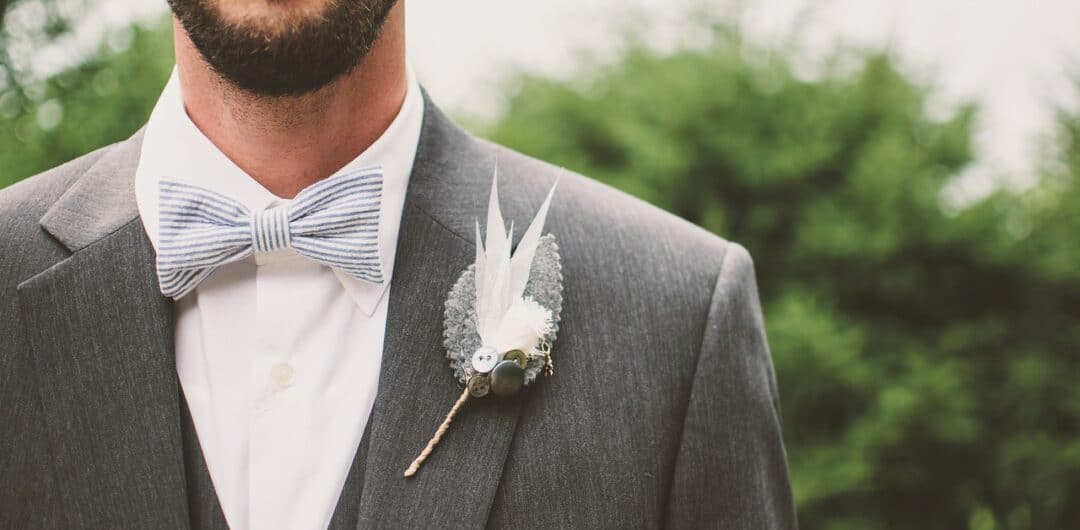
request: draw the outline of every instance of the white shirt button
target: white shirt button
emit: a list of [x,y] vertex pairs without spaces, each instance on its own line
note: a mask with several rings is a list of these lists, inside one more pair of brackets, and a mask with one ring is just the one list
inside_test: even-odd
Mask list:
[[280,388],[287,388],[293,385],[295,378],[295,370],[291,364],[286,362],[278,362],[272,368],[271,373],[271,377]]

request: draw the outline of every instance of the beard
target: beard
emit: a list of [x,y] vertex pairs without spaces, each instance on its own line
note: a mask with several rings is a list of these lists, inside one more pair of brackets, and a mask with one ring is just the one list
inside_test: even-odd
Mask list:
[[167,0],[173,13],[205,60],[216,73],[230,84],[250,94],[272,97],[298,96],[309,93],[329,84],[352,71],[368,53],[376,40],[387,17],[396,0],[327,0],[315,14],[298,9],[291,10],[279,0],[264,0],[274,15],[228,17],[221,5],[231,0]]

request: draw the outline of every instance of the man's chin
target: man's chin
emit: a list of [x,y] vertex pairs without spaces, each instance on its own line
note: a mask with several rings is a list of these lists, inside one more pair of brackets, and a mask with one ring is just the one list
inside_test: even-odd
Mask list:
[[356,66],[371,49],[379,35],[382,24],[395,4],[394,0],[169,0],[173,12],[191,41],[214,71],[237,88],[253,94],[267,96],[299,96],[323,87],[344,75]]

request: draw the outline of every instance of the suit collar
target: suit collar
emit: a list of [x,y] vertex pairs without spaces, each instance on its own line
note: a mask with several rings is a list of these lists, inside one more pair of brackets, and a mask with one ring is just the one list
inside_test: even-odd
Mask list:
[[[499,154],[497,147],[473,137],[456,125],[435,105],[426,91],[421,88],[424,103],[420,137],[406,193],[405,208],[420,209],[447,231],[472,245],[474,220],[485,218],[487,195]],[[141,218],[136,196],[136,174],[146,130],[144,126],[130,137],[107,148],[106,152],[49,208],[40,220],[41,226],[71,252],[77,251],[103,238],[134,219]],[[550,181],[534,182],[511,175],[515,186],[523,188],[522,193],[506,194],[502,197],[504,215],[509,219],[519,218],[516,228],[521,229],[550,185]],[[399,232],[399,248],[403,234]]]
[[42,227],[70,251],[78,251],[107,236],[139,216],[135,198],[133,174],[138,163],[144,129],[141,129],[129,138],[111,146],[44,214],[40,222]]

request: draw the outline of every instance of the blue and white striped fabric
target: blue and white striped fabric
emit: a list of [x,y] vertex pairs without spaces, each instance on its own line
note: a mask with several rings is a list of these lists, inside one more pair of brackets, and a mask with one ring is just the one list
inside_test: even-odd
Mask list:
[[255,253],[290,248],[299,254],[344,272],[353,277],[374,283],[383,282],[378,249],[378,230],[382,188],[382,166],[373,166],[334,176],[314,184],[303,190],[288,204],[253,213],[236,201],[208,189],[165,178],[160,183],[160,224],[157,265],[160,288],[164,295],[177,300],[190,292],[218,266],[243,259]]

